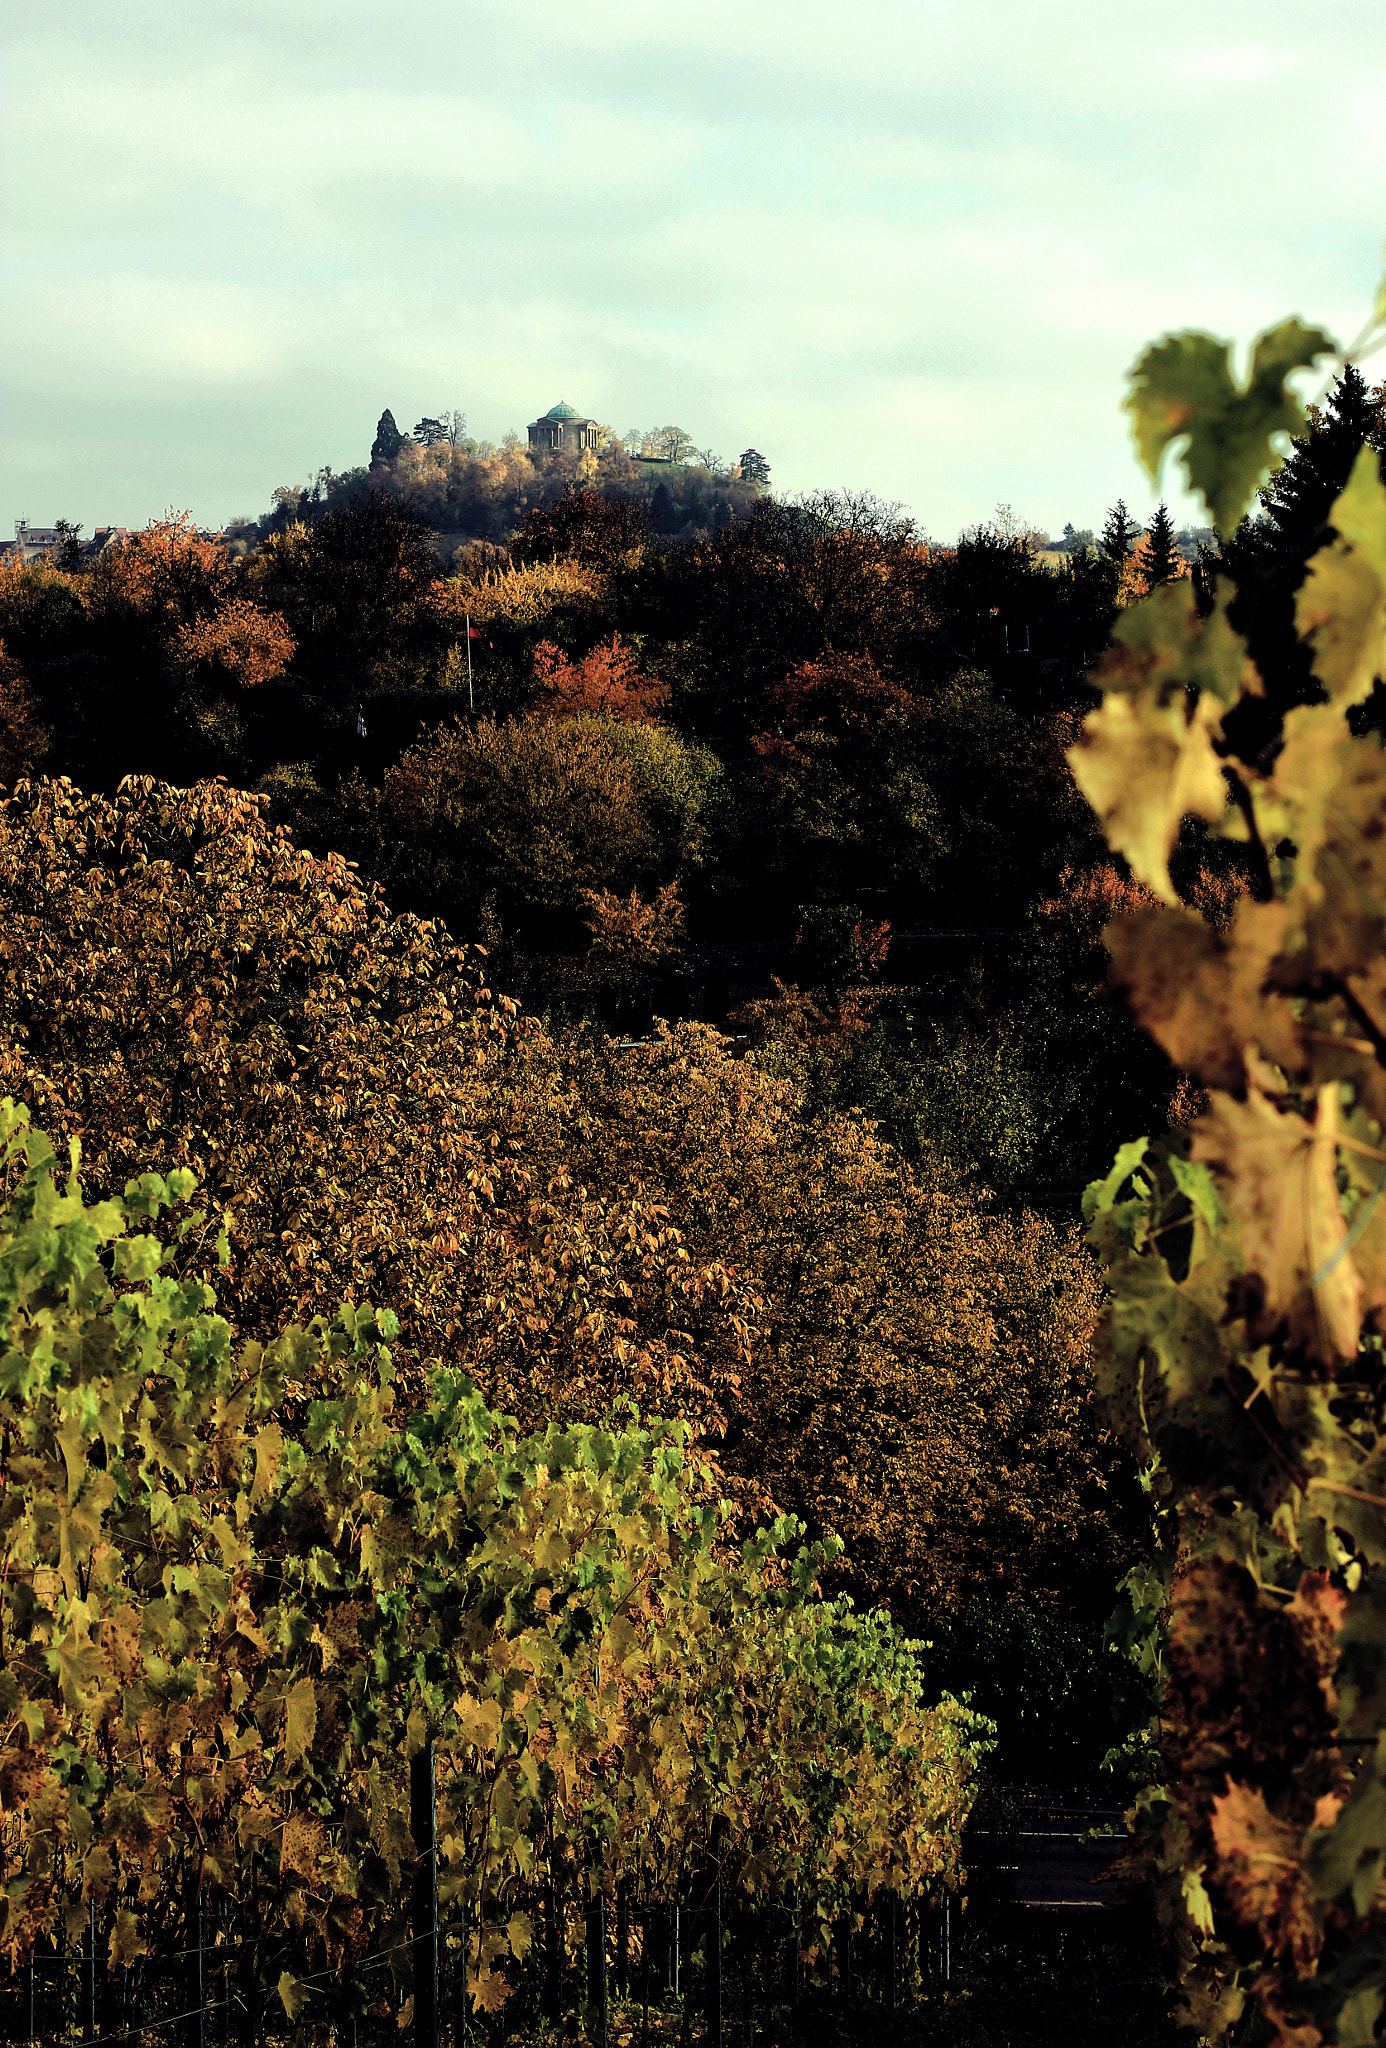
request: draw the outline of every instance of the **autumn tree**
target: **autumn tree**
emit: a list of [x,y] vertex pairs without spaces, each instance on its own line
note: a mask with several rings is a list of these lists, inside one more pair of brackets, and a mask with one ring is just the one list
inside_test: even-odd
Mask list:
[[854,1116],[811,1112],[796,1081],[734,1051],[706,1026],[684,1025],[631,1052],[583,1035],[557,1045],[555,1086],[530,1093],[542,1110],[531,1141],[588,1185],[638,1184],[664,1208],[696,1261],[717,1252],[759,1301],[721,1455],[728,1474],[846,1539],[842,1584],[878,1590],[913,1627],[948,1611],[980,1584],[1021,1603],[1106,1605],[1114,1572],[1141,1549],[1143,1516],[1129,1468],[1103,1433],[1092,1399],[1090,1341],[1100,1302],[1091,1270],[1074,1237],[1033,1216],[993,1216],[933,1160],[912,1167]]
[[425,651],[436,654],[439,635],[430,596],[441,572],[428,523],[415,508],[387,490],[371,488],[270,538],[251,561],[246,575],[246,591],[261,608],[282,611],[299,647],[296,674],[332,698],[352,697]]
[[477,906],[488,893],[498,901],[506,928],[528,928],[535,937],[570,930],[585,890],[652,888],[696,866],[705,846],[721,772],[713,755],[662,727],[579,710],[557,722],[548,708],[517,719],[444,729],[410,752],[384,778],[378,814],[384,874],[403,900],[444,910],[463,930],[474,926]]
[[476,962],[430,925],[391,916],[338,856],[315,860],[264,823],[261,802],[210,783],[184,791],[144,780],[126,783],[113,799],[84,797],[64,783],[21,784],[0,804],[0,1085],[43,1116],[56,1141],[81,1140],[87,1190],[118,1193],[154,1147],[165,1167],[191,1170],[204,1190],[205,1235],[185,1244],[194,1262],[224,1223],[232,1252],[218,1291],[245,1335],[266,1337],[286,1316],[306,1320],[344,1295],[386,1303],[401,1322],[401,1366],[416,1387],[427,1359],[466,1354],[472,1374],[505,1411],[541,1422],[563,1392],[564,1412],[595,1421],[625,1394],[715,1431],[744,1349],[748,1309],[741,1286],[723,1265],[690,1263],[679,1234],[637,1188],[577,1189],[560,1168],[526,1154],[528,1036],[513,1004],[489,991]]

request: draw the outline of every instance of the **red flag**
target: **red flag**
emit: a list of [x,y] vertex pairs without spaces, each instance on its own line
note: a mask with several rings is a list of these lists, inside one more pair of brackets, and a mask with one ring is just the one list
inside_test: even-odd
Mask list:
[[469,624],[468,627],[468,637],[475,640],[480,640],[482,636],[479,630]]

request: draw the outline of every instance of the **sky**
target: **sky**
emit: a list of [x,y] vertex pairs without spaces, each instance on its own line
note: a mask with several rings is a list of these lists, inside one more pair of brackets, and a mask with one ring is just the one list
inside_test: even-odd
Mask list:
[[1121,405],[1129,365],[1162,332],[1198,326],[1239,344],[1292,313],[1347,339],[1367,321],[1386,238],[1386,4],[1226,0],[1214,9],[971,0],[753,0],[664,9],[643,0],[374,0],[68,0],[60,9],[6,8],[0,31],[0,535],[18,518],[136,526],[173,506],[208,526],[267,508],[274,487],[365,461],[382,407],[407,431],[421,415],[459,407],[472,434],[498,440],[563,399],[618,430],[676,423],[732,461],[749,445],[766,455],[777,494],[852,488],[900,503],[938,540],[1006,505],[1029,525],[1095,527],[1118,494],[1144,519],[1163,493],[1180,520],[1202,516],[1171,470],[1154,489],[1136,463]]

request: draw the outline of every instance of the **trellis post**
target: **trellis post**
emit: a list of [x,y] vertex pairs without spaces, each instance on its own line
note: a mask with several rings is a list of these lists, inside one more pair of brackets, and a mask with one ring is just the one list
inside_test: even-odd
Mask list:
[[429,1739],[410,1761],[410,1829],[416,1849],[412,1893],[412,1933],[415,2048],[441,2048],[439,2026],[439,1941],[436,1856],[436,1786],[434,1745]]

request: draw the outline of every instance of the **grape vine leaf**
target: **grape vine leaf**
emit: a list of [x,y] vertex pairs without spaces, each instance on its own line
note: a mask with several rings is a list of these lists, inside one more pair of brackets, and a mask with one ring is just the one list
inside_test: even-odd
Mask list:
[[1336,354],[1336,345],[1324,331],[1291,319],[1261,335],[1255,344],[1246,386],[1239,390],[1231,369],[1231,345],[1200,331],[1168,335],[1145,352],[1134,367],[1127,403],[1139,456],[1153,479],[1171,442],[1187,436],[1182,458],[1191,486],[1202,495],[1216,529],[1231,534],[1257,485],[1273,460],[1272,435],[1295,432],[1303,425],[1304,408],[1285,383],[1292,371],[1312,365],[1321,356]]
[[1337,1083],[1319,1089],[1314,1123],[1273,1101],[1274,1076],[1255,1058],[1249,1060],[1245,1102],[1218,1090],[1193,1130],[1192,1157],[1214,1166],[1231,1216],[1237,1222],[1247,1283],[1239,1297],[1253,1342],[1266,1340],[1284,1331],[1292,1345],[1332,1365],[1355,1356],[1362,1319],[1362,1283],[1344,1243],[1347,1233],[1335,1180],[1340,1098]]
[[1187,910],[1150,907],[1113,920],[1103,935],[1112,960],[1111,983],[1125,991],[1132,1013],[1181,1069],[1196,1076],[1205,1086],[1238,1090],[1244,1074],[1243,1047],[1256,1044],[1264,1057],[1293,1072],[1300,1059],[1290,998],[1266,990],[1274,959],[1281,948],[1286,920],[1285,904],[1243,904],[1230,932],[1222,936]]
[[1181,689],[1172,702],[1161,704],[1150,694],[1135,696],[1111,689],[1085,723],[1083,740],[1067,752],[1074,779],[1099,817],[1111,847],[1125,855],[1136,878],[1169,903],[1178,902],[1168,871],[1168,857],[1187,814],[1218,822],[1229,806],[1222,765],[1211,742],[1220,727],[1221,711],[1216,699],[1203,693],[1192,706]]
[[1369,443],[1360,450],[1348,482],[1329,514],[1337,538],[1314,555],[1296,602],[1296,623],[1300,635],[1312,644],[1315,671],[1334,704],[1345,707],[1363,700],[1386,669],[1386,488],[1382,485],[1377,453]]

